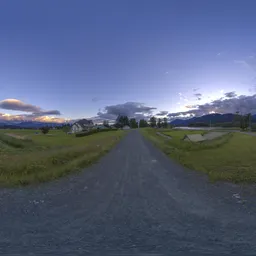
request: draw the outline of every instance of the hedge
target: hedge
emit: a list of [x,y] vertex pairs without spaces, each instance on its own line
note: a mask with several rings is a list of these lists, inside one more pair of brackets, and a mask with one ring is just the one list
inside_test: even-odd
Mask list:
[[118,129],[100,129],[102,130],[98,129],[94,129],[92,130],[91,130],[83,132],[76,133],[75,136],[78,137],[88,136],[96,133],[101,132],[114,131]]

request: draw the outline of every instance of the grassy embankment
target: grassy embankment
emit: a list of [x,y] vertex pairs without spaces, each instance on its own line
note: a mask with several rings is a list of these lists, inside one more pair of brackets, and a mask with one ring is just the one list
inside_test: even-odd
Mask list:
[[[68,135],[62,131],[58,130],[52,130],[48,134],[44,135],[37,131],[33,130],[0,130],[0,186],[26,185],[34,183],[43,182],[57,178],[78,170],[91,164],[100,158],[104,154],[110,150],[121,138],[126,133],[123,131],[112,131],[99,133],[84,137],[76,137],[73,135]],[[16,138],[9,135],[19,135]]]
[[222,180],[238,183],[241,182],[256,182],[256,137],[244,134],[236,133],[231,133],[217,139],[200,143],[196,143],[181,141],[185,134],[200,133],[199,131],[186,131],[176,130],[166,131],[162,133],[173,137],[169,140],[158,135],[154,129],[142,129],[141,131],[145,137],[149,139],[158,147],[168,155],[190,169],[201,171],[208,174],[211,181]]

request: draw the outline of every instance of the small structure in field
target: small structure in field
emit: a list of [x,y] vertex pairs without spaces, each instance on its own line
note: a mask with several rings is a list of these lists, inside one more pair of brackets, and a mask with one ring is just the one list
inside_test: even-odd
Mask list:
[[228,134],[228,132],[210,132],[206,134],[205,133],[204,138],[207,140],[212,140],[223,136],[224,135]]
[[200,134],[189,134],[185,135],[183,139],[184,141],[197,142],[201,142],[207,140]]
[[228,132],[210,132],[203,135],[201,134],[189,134],[185,135],[185,137],[183,139],[184,141],[199,142],[213,140],[223,136],[224,135],[228,134]]

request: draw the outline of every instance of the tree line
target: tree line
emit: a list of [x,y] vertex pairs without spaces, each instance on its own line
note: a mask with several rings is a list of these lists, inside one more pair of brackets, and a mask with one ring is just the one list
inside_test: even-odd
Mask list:
[[167,128],[168,126],[168,122],[167,118],[162,118],[164,119],[154,117],[154,116],[150,118],[149,123],[147,120],[143,119],[141,119],[138,121],[134,118],[130,118],[129,120],[128,116],[120,116],[115,126],[118,128],[121,128],[127,125],[128,126],[129,126],[132,128],[136,128],[141,127],[139,128],[149,127],[156,128],[154,127],[163,128]]

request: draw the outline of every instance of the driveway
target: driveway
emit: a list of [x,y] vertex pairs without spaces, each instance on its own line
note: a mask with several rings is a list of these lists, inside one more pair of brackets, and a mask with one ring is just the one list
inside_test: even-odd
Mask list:
[[0,189],[0,255],[187,255],[255,255],[256,249],[256,208],[254,187],[244,188],[234,185],[222,183],[210,184],[205,176],[192,171],[188,170],[173,162],[147,141],[136,131],[131,131],[110,153],[101,159],[99,163],[88,168],[80,174],[74,175],[52,182],[38,186],[18,189]]

